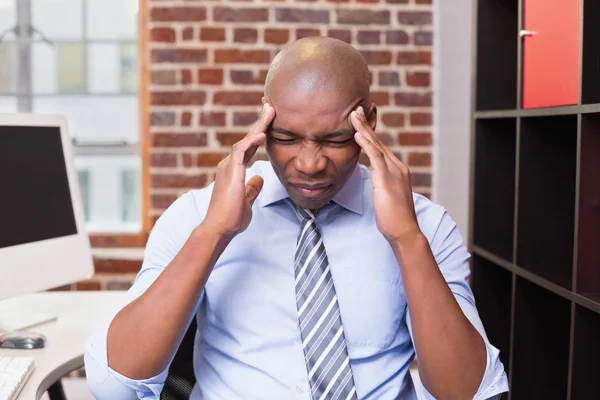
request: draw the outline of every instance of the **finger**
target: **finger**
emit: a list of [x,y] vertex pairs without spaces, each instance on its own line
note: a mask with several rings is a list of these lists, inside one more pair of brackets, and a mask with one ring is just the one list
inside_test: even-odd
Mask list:
[[233,165],[246,165],[248,161],[252,158],[259,146],[265,141],[266,137],[265,133],[260,133],[255,136],[248,136],[232,146],[231,161]]
[[246,185],[246,198],[251,207],[254,202],[262,189],[264,183],[264,179],[260,176],[252,176],[248,181]]
[[[375,146],[379,148],[383,153],[383,144],[379,140],[375,134],[372,129],[368,124],[365,116],[357,111],[353,111],[350,115],[351,122],[353,126],[356,131],[362,133],[366,137],[372,141]],[[362,105],[357,109],[362,111]]]
[[355,140],[359,145],[365,152],[370,162],[372,167],[380,171],[387,171],[388,167],[387,163],[385,159],[386,156],[384,152],[379,148],[368,138],[362,133],[357,131],[355,135]]
[[262,110],[261,114],[258,119],[250,130],[248,136],[254,136],[261,133],[266,132],[267,128],[271,123],[275,115],[275,111],[273,107],[271,107],[269,103],[265,103]]

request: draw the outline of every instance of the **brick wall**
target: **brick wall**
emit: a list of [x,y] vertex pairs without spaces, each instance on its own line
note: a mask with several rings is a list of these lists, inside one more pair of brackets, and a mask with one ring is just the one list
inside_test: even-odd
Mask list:
[[[265,77],[270,61],[282,46],[298,38],[315,35],[332,36],[350,43],[362,52],[371,68],[373,98],[379,108],[378,135],[411,168],[414,190],[429,196],[431,183],[431,154],[432,94],[431,88],[432,38],[432,0],[252,0],[242,1],[146,0],[148,4],[148,46],[150,147],[150,210],[153,221],[180,195],[192,188],[202,188],[213,180],[215,166],[230,150],[231,145],[241,139],[258,115]],[[139,257],[122,261],[118,255],[97,256],[97,280],[77,284],[77,289],[126,288],[140,264]],[[264,151],[259,151],[258,158],[265,158]]]

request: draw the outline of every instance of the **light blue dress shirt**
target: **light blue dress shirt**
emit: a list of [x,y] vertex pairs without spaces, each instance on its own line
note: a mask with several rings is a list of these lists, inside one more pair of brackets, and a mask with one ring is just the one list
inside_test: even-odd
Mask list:
[[[269,163],[258,161],[249,169],[247,176],[260,175],[264,178],[264,186],[253,207],[253,217],[249,228],[233,240],[218,260],[197,306],[198,331],[194,348],[194,364],[197,381],[191,399],[218,400],[280,400],[285,399],[310,400],[310,392],[295,301],[294,254],[300,224],[292,207],[284,200],[289,197]],[[424,398],[433,399],[423,388],[414,388],[408,369],[415,355],[410,319],[400,268],[390,246],[376,227],[370,170],[358,165],[347,183],[327,206],[318,211],[317,220],[325,246],[336,290],[358,399],[416,399],[416,390],[423,389]],[[509,388],[498,350],[487,341],[468,283],[470,257],[455,223],[442,207],[419,195],[413,194],[420,229],[427,238],[440,269],[464,313],[484,338],[487,350],[486,370],[475,400],[494,398]],[[212,190],[211,186],[182,195],[158,220],[148,240],[142,268],[123,302],[123,306],[142,294],[154,281],[180,250],[194,228],[200,224],[206,214]],[[110,317],[86,343],[85,363],[89,387],[97,399],[158,399],[168,372],[143,380],[131,380],[108,367],[106,341]]]

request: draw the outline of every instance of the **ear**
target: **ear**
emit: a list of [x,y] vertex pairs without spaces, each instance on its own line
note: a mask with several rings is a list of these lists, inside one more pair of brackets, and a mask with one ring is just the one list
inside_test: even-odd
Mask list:
[[377,108],[375,104],[371,103],[366,114],[367,122],[373,131],[375,131],[377,122]]

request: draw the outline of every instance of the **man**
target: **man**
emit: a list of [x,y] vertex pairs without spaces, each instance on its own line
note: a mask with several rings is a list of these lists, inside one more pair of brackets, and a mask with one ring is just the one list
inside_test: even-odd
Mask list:
[[[87,342],[85,360],[91,391],[100,399],[158,398],[171,360],[192,318],[198,316],[199,333],[196,337],[194,360],[197,382],[191,399],[343,399],[416,399],[408,370],[416,351],[421,379],[429,399],[493,399],[509,388],[497,350],[487,341],[467,282],[469,256],[454,222],[442,208],[411,191],[409,170],[375,136],[377,108],[369,99],[369,69],[359,52],[343,42],[325,38],[307,38],[290,44],[277,55],[268,73],[262,114],[253,128],[218,167],[214,184],[207,189],[191,191],[180,198],[160,217],[148,241],[143,266],[122,309]],[[270,162],[257,162],[247,171],[248,161],[264,141]],[[370,159],[372,171],[357,165],[361,148]]]

